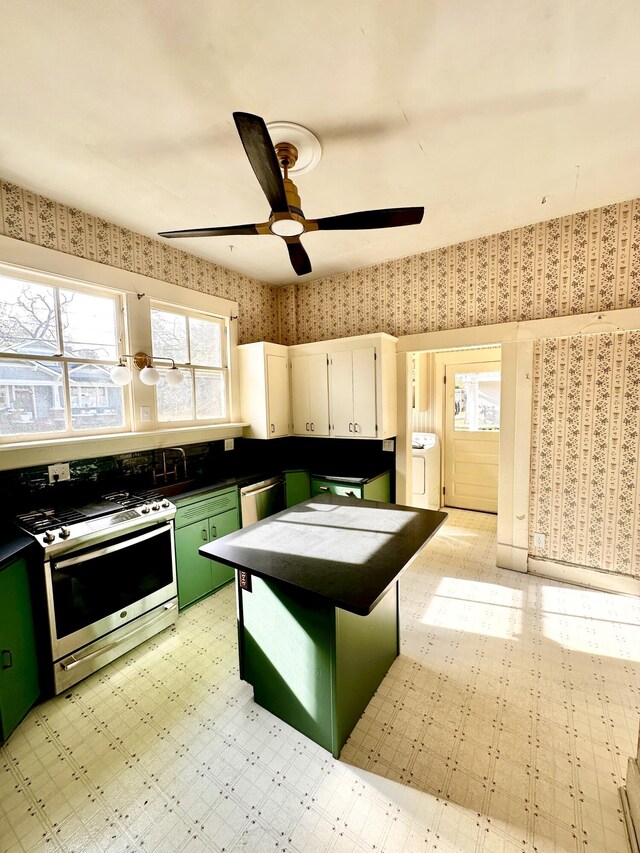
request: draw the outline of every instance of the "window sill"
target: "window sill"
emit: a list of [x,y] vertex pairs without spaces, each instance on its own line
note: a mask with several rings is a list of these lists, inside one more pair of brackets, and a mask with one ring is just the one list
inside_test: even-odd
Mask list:
[[50,464],[62,461],[70,461],[173,446],[179,444],[206,442],[231,438],[241,437],[246,423],[235,422],[230,423],[201,426],[161,429],[150,431],[88,436],[56,439],[23,441],[0,445],[0,470],[9,470]]

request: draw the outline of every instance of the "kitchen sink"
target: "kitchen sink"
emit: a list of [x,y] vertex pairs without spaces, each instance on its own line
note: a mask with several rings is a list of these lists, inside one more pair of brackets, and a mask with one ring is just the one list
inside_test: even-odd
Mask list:
[[162,485],[157,485],[153,486],[153,491],[158,493],[164,497],[169,498],[180,495],[188,491],[198,488],[198,482],[194,479],[189,479]]

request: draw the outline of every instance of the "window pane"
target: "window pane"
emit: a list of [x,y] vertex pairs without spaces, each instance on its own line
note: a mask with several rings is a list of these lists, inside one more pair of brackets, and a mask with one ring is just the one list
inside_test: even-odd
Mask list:
[[222,366],[222,331],[220,322],[196,318],[189,318],[191,356],[190,363],[218,367]]
[[53,288],[38,284],[1,277],[0,282],[0,351],[11,352],[53,355],[60,352],[59,348],[55,312],[55,293]]
[[69,372],[72,426],[73,430],[87,430],[108,429],[124,426],[124,412],[123,389],[111,381],[108,367],[100,365],[82,364],[69,364]]
[[11,360],[1,359],[0,366],[0,434],[19,436],[66,431],[66,427],[64,394],[62,388],[62,366],[60,362],[42,362]]
[[196,393],[196,419],[218,419],[226,417],[225,375],[221,373],[196,371],[195,379]]
[[115,359],[117,354],[116,301],[110,298],[97,296],[69,290],[60,290],[60,299],[63,337],[65,355],[76,357],[103,359]]
[[152,354],[157,357],[171,358],[178,363],[185,363],[189,362],[188,351],[186,317],[152,308],[151,312]]
[[162,377],[156,388],[157,414],[159,422],[193,420],[193,403],[191,371],[182,369],[183,381],[180,385],[169,386],[165,378],[166,371],[161,371]]
[[455,374],[455,411],[454,422],[456,431],[498,431],[500,420],[500,372],[494,372]]

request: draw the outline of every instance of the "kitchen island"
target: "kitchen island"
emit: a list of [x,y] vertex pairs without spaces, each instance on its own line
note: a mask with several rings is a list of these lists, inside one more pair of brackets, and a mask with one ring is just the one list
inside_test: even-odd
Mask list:
[[338,757],[341,748],[399,651],[398,578],[444,521],[446,513],[327,494],[311,499],[200,548],[200,554],[236,568],[240,676],[253,686],[255,701]]

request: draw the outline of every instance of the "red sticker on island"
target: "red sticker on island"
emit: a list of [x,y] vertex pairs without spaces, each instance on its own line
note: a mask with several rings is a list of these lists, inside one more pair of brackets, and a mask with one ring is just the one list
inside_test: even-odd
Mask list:
[[239,570],[238,572],[240,588],[245,590],[251,593],[251,576],[249,572],[244,570]]

